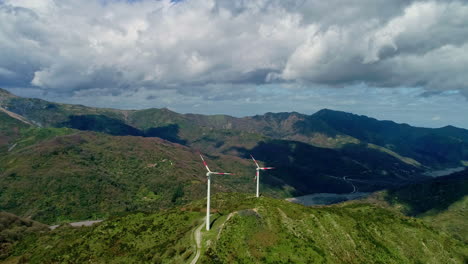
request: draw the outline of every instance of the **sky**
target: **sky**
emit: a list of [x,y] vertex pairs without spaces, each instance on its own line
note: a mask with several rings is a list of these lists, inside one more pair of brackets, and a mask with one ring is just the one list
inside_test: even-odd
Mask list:
[[452,125],[468,129],[468,1],[356,0],[180,0],[0,0],[0,86],[20,96],[41,98],[52,101],[122,109],[167,108],[182,113],[225,114],[239,116],[294,111],[311,114],[325,107],[418,126],[437,127]]

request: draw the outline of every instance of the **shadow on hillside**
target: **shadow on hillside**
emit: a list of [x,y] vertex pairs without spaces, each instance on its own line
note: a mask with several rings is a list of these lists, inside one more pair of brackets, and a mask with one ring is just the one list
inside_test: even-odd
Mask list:
[[281,140],[273,140],[265,142],[259,142],[253,149],[238,148],[226,150],[235,151],[243,158],[250,158],[250,154],[268,166],[273,166],[278,169],[264,174],[263,182],[272,186],[277,187],[287,184],[293,186],[302,194],[309,194],[318,192],[341,193],[348,193],[353,191],[366,192],[380,190],[386,188],[400,186],[415,182],[420,178],[416,168],[403,162],[396,158],[378,150],[368,148],[365,144],[349,144],[340,149],[332,149],[316,147],[300,142]]
[[429,181],[404,187],[400,189],[389,190],[385,198],[390,204],[404,204],[408,206],[408,209],[405,213],[412,216],[417,216],[431,211],[431,213],[437,213],[446,210],[449,206],[458,201],[468,194],[468,170],[466,170],[461,172],[438,178],[429,180]]
[[128,125],[121,120],[103,115],[70,115],[68,121],[59,124],[58,127],[67,127],[80,130],[100,132],[116,136],[135,136],[154,137],[158,137],[168,141],[180,144],[186,144],[185,140],[180,139],[178,135],[179,131],[179,126],[176,124],[170,124],[165,126],[149,128],[145,131],[140,130],[132,126]]
[[187,143],[186,140],[182,140],[178,135],[180,130],[179,125],[175,124],[170,124],[166,126],[150,128],[145,131],[145,136],[148,137],[158,137],[166,140],[172,142],[184,145]]
[[117,119],[108,117],[103,115],[69,115],[69,120],[58,125],[58,126],[63,127],[67,127],[82,130],[100,132],[112,135],[123,136],[129,135],[134,136],[143,136],[144,134],[140,130],[126,124],[122,121]]
[[[338,177],[346,175],[343,167],[336,164],[341,163],[339,153],[333,150],[314,147],[304,143],[291,141],[275,140],[266,142],[260,142],[252,149],[238,148],[234,149],[244,158],[250,159],[250,154],[267,166],[273,166],[275,169],[262,174],[262,182],[276,188],[284,186],[286,184],[294,187],[297,191],[297,195],[302,195],[320,192],[341,193],[347,193],[352,191],[350,185]],[[357,169],[350,166],[350,170]]]

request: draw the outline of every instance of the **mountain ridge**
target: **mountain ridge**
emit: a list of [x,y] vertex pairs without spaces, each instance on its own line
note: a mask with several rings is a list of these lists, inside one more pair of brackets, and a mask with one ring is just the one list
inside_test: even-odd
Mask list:
[[[397,125],[409,126],[414,128],[433,129],[437,129],[454,128],[458,130],[462,130],[468,133],[468,129],[458,127],[451,125],[447,125],[440,127],[433,128],[418,126],[414,126],[407,123],[400,123],[390,120],[382,119],[378,119],[365,115],[356,114],[348,112],[326,108],[321,109],[311,114],[306,114],[295,111],[287,112],[266,112],[262,114],[257,114],[248,116],[244,116],[238,117],[226,114],[210,114],[188,113],[179,113],[172,110],[166,107],[159,108],[151,107],[153,108],[137,109],[122,109],[110,107],[101,107],[89,106],[81,104],[74,104],[51,102],[43,99],[37,98],[28,98],[30,99],[43,101],[58,105],[68,105],[92,109],[113,110],[117,112],[124,112],[127,114],[142,111],[150,111],[152,110],[157,111],[168,112],[179,115],[188,116],[220,117],[239,119],[249,118],[254,119],[260,119],[264,117],[283,117],[293,115],[304,117],[308,117],[316,115],[320,115],[324,113],[336,113],[347,114],[351,116],[362,117],[372,119],[376,121],[385,122],[389,122],[393,123]],[[14,98],[25,98],[16,95],[9,91],[3,88],[0,88],[0,99],[7,97]]]
[[[193,178],[194,182],[190,182],[191,173],[183,172],[178,173],[185,185],[179,188],[177,184],[169,187],[171,178],[161,178],[175,173],[168,167],[162,166],[157,179],[150,178],[147,166],[152,155],[146,145],[152,146],[155,153],[166,153],[164,159],[176,160],[180,156],[188,157],[197,168],[197,175],[204,175],[197,156],[192,154],[201,151],[215,160],[221,159],[224,169],[239,170],[242,177],[231,182],[220,180],[219,190],[240,190],[226,185],[236,182],[241,190],[247,187],[254,172],[247,169],[252,163],[250,155],[276,169],[262,176],[262,190],[275,197],[302,195],[320,192],[345,193],[350,191],[349,179],[353,181],[358,191],[367,192],[416,182],[429,178],[422,173],[429,168],[434,169],[456,165],[460,167],[460,160],[468,160],[468,146],[460,137],[465,135],[463,130],[445,129],[435,136],[420,133],[420,129],[409,128],[409,133],[415,134],[414,138],[390,136],[374,132],[387,124],[376,120],[368,121],[375,125],[356,130],[350,130],[351,136],[345,132],[354,126],[342,126],[341,122],[329,117],[336,115],[337,111],[323,110],[317,116],[294,113],[274,113],[243,118],[220,115],[209,116],[190,114],[179,114],[168,109],[150,109],[138,111],[92,108],[76,105],[58,104],[36,99],[15,97],[2,100],[0,106],[28,119],[34,125],[28,125],[0,111],[0,117],[3,121],[0,127],[0,184],[2,189],[0,209],[7,209],[22,216],[32,216],[49,221],[62,221],[56,212],[71,219],[92,216],[93,212],[120,211],[141,206],[141,195],[156,198],[161,190],[168,189],[161,197],[183,201],[199,198],[203,191],[202,178]],[[86,181],[90,190],[98,190],[107,182],[111,182],[112,190],[119,198],[114,202],[104,195],[98,197],[85,193],[83,203],[77,196],[67,201],[66,194],[53,186],[49,186],[50,182],[57,182],[76,192],[90,174],[96,177]],[[361,125],[361,116],[338,113],[338,117],[344,118],[343,124],[355,122]],[[150,180],[155,181],[150,190],[140,190],[138,180]],[[145,179],[135,180],[136,172],[122,166],[123,161],[132,165],[134,170],[142,171]],[[61,201],[80,208],[76,216],[67,211]],[[94,208],[85,202],[94,199],[101,199],[103,208]],[[39,192],[27,192],[35,188],[50,190],[50,194],[46,197]],[[197,186],[193,196],[179,194],[188,192]],[[47,180],[38,183],[33,175]],[[133,156],[136,160],[125,157],[120,152]],[[50,202],[48,197],[56,197],[58,202]],[[118,158],[113,159],[107,156],[113,152]],[[18,204],[15,200],[25,201]],[[170,207],[175,204],[163,204]],[[132,187],[123,188],[124,184]],[[160,206],[154,203],[153,208]]]
[[255,143],[244,136],[259,138],[264,137],[275,139],[298,141],[319,147],[339,149],[350,144],[370,143],[378,146],[386,153],[394,152],[403,157],[412,159],[425,166],[440,168],[465,164],[468,159],[468,130],[449,126],[434,129],[430,128],[416,127],[387,120],[381,121],[370,117],[327,109],[323,109],[311,115],[307,115],[295,112],[268,113],[240,118],[226,115],[179,114],[168,109],[153,108],[141,110],[122,110],[107,108],[97,108],[75,105],[51,103],[40,99],[30,99],[18,97],[1,97],[0,106],[40,126],[67,127],[83,130],[89,130],[117,135],[154,136],[207,151],[228,154],[234,146],[225,144],[233,134],[245,138],[236,142],[245,142],[250,147]]

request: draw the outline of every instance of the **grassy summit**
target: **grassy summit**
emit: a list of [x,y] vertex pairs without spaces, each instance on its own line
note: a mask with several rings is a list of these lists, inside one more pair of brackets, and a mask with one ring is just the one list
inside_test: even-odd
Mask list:
[[[345,204],[326,207],[310,208],[280,200],[263,197],[259,199],[244,194],[218,194],[213,199],[214,217],[213,228],[209,231],[202,231],[202,252],[198,263],[412,263],[465,263],[468,259],[468,250],[464,244],[446,234],[437,231],[420,220],[405,216],[397,212],[369,204]],[[27,261],[34,263],[187,263],[194,257],[196,250],[193,233],[197,227],[203,224],[205,200],[200,200],[185,206],[158,213],[135,213],[110,219],[94,227],[77,229],[64,227],[40,236],[32,236],[16,245],[14,255],[8,259],[9,263]]]

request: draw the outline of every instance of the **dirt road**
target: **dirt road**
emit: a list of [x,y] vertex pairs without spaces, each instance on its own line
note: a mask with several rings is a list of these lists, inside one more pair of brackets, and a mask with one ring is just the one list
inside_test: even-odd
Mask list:
[[200,256],[201,252],[201,243],[202,239],[201,230],[205,225],[205,219],[204,217],[203,223],[196,229],[194,233],[194,237],[196,244],[196,254],[194,258],[192,259],[191,264],[196,264]]

